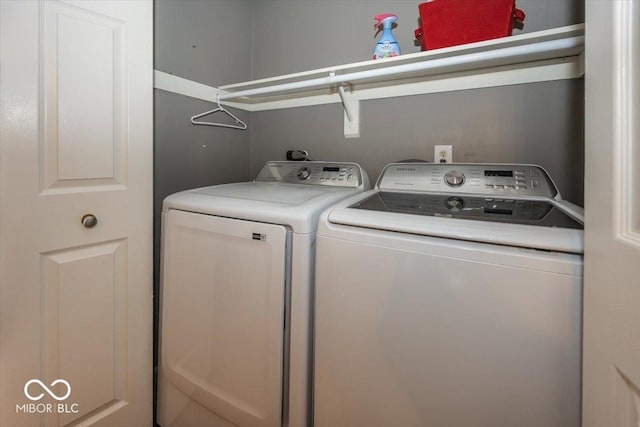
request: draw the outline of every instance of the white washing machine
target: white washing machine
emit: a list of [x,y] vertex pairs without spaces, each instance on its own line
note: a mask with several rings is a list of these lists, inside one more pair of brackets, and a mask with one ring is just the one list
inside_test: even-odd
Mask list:
[[369,188],[368,176],[357,164],[326,162],[269,162],[262,168],[255,181],[214,186],[175,193],[164,200],[162,216],[162,256],[160,364],[158,386],[158,422],[162,427],[176,426],[307,427],[310,423],[311,385],[311,312],[316,228],[320,213],[332,204]]
[[314,427],[514,427],[576,427],[580,426],[583,210],[563,200],[545,170],[534,165],[476,164],[390,164],[384,170],[375,189],[342,202],[323,214],[319,223],[316,272]]

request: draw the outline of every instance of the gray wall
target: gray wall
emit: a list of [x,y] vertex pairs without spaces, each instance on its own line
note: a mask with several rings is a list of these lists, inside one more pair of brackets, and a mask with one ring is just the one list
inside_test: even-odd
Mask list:
[[[248,1],[157,0],[155,4],[155,69],[212,86],[251,79],[251,20],[253,3]],[[249,133],[228,129],[193,125],[188,121],[192,115],[214,108],[214,104],[183,96],[155,90],[155,190],[157,206],[166,195],[182,189],[225,182],[248,179]],[[239,117],[248,122],[250,118],[247,112],[236,112]]]
[[[342,109],[339,104],[253,113],[251,129],[251,175],[255,174],[264,161],[283,158],[286,149],[297,148],[309,150],[313,159],[358,161],[375,181],[385,163],[410,158],[432,161],[434,144],[452,144],[454,162],[513,162],[536,163],[548,169],[566,198],[579,204],[583,203],[583,80],[573,80],[454,92],[363,102],[361,106],[361,139],[344,139]],[[255,2],[254,25],[253,79],[370,59],[374,43],[373,16],[378,13],[393,12],[399,16],[398,27],[394,31],[404,53],[419,52],[419,47],[413,45],[413,31],[418,22],[418,1],[302,0],[263,0]],[[524,29],[513,34],[530,32],[583,22],[583,2],[578,0],[518,0],[516,5],[527,13]]]
[[546,168],[555,180],[565,198],[581,205],[583,198],[582,81],[567,82],[561,81],[446,93],[362,102],[361,107],[361,137],[357,139],[345,139],[343,135],[343,114],[341,105],[335,104],[314,107],[254,113],[252,120],[252,166],[256,171],[265,160],[283,158],[285,150],[294,148],[307,149],[313,159],[344,161],[356,161],[362,165],[374,182],[386,163],[407,159],[433,160],[433,144],[453,144],[453,157],[455,162],[510,162],[539,164]]

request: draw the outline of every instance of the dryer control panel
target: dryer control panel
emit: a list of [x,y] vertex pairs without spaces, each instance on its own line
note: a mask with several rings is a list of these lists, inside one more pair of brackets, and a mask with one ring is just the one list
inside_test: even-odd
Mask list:
[[273,161],[265,163],[255,180],[257,182],[279,182],[299,184],[318,185],[342,187],[357,188],[363,185],[364,179],[363,180],[364,172],[358,164],[353,163],[331,162],[303,161]]
[[405,191],[447,193],[461,193],[487,196],[522,197],[534,197],[555,198],[558,194],[558,190],[545,170],[541,166],[521,164],[441,164],[419,163],[397,163],[386,166],[378,180],[377,187],[383,191]]

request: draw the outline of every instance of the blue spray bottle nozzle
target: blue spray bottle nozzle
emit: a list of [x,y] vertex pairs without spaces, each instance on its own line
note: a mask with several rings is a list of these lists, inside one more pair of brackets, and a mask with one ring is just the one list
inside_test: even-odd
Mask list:
[[374,23],[374,28],[378,28],[381,24],[385,28],[391,28],[391,24],[397,20],[399,18],[395,15],[391,14],[380,14],[373,17],[376,21],[375,25]]

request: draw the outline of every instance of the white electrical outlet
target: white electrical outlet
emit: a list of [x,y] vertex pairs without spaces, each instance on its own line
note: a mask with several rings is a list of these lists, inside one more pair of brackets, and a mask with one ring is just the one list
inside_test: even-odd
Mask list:
[[434,145],[434,163],[453,163],[452,150],[452,145]]

